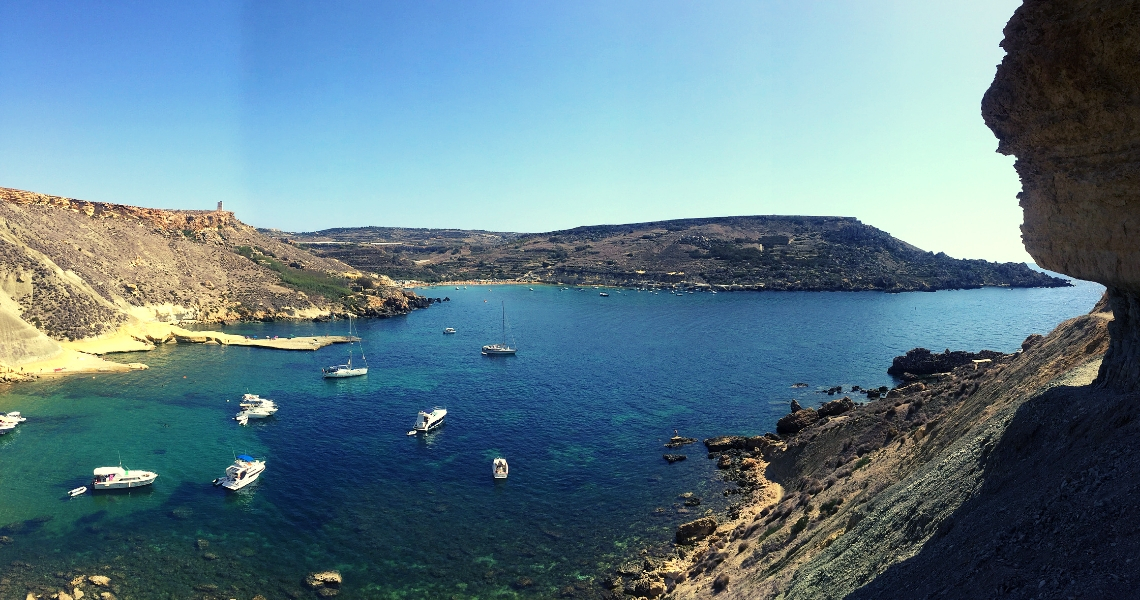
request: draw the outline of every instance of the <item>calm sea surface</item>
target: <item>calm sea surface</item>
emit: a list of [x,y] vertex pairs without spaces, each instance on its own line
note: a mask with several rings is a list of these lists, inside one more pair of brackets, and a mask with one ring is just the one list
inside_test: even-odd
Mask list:
[[[328,382],[318,368],[344,359],[344,345],[304,352],[180,344],[111,358],[149,363],[150,371],[70,378],[16,386],[0,396],[0,411],[22,410],[28,421],[0,440],[0,525],[12,543],[0,543],[0,573],[13,581],[0,596],[24,598],[23,581],[43,582],[76,572],[109,574],[135,597],[182,597],[205,592],[235,599],[300,593],[306,572],[330,569],[342,571],[346,598],[550,597],[565,586],[589,580],[647,545],[667,542],[677,524],[723,504],[722,485],[699,445],[684,449],[691,459],[667,466],[661,444],[674,432],[698,438],[727,433],[760,434],[773,429],[792,397],[809,406],[831,399],[817,390],[836,385],[894,385],[885,372],[892,357],[914,347],[1014,351],[1029,333],[1047,333],[1062,320],[1089,311],[1104,288],[1080,282],[1068,289],[992,289],[927,293],[655,293],[609,290],[610,295],[548,287],[505,286],[427,289],[424,293],[452,300],[401,318],[357,322],[371,371],[366,377]],[[66,490],[88,483],[94,467],[119,464],[161,474],[149,491],[65,499]],[[258,482],[235,494],[211,486],[237,452],[266,459],[268,468]],[[344,334],[346,323],[250,324],[226,328],[228,332],[262,335]],[[232,419],[238,398],[247,390],[274,399],[281,407],[276,417],[241,428]],[[406,437],[418,409],[446,406],[448,424],[428,437]],[[509,359],[481,357],[479,346],[499,340],[502,305],[519,355]],[[490,461],[501,454],[511,462],[510,480],[493,482]],[[677,495],[690,490],[707,501],[697,511],[683,512]]]

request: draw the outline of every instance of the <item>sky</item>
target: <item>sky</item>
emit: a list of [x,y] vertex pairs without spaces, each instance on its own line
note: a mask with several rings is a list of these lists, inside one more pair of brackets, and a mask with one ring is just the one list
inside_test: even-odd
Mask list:
[[0,13],[0,185],[75,198],[165,208],[212,209],[219,200],[246,223],[292,231],[366,225],[540,232],[585,225],[727,215],[790,214],[853,216],[927,250],[964,258],[1029,261],[1020,241],[1019,180],[980,116],[980,101],[1002,57],[1002,29],[1019,0],[960,0],[948,3],[889,0],[719,1],[455,1],[67,2],[4,0]]

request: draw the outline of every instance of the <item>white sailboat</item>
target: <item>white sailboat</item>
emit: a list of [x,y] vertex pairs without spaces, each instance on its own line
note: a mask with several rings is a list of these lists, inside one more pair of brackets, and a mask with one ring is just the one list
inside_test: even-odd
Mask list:
[[500,343],[482,346],[481,354],[485,356],[514,355],[518,349],[510,346],[507,341],[505,314],[505,303],[503,303],[502,324],[502,333],[503,341]]
[[[324,378],[342,378],[366,375],[368,371],[367,361],[362,348],[358,339],[355,343],[360,347],[361,360],[365,363],[363,367],[353,367],[352,360],[352,347],[350,342],[348,352],[349,356],[345,364],[330,366],[321,370]],[[352,336],[352,320],[350,316],[349,321],[349,336]]]

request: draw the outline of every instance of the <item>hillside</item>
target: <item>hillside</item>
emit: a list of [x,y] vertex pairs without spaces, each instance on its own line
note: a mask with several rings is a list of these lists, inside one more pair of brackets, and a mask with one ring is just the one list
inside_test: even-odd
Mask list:
[[954,259],[944,254],[926,252],[849,217],[752,216],[678,220],[621,225],[590,226],[544,233],[521,234],[455,230],[379,228],[345,228],[306,233],[263,232],[311,250],[316,255],[339,260],[360,269],[385,273],[394,278],[432,282],[489,279],[552,283],[634,286],[709,285],[726,289],[927,291],[988,286],[1049,287],[1069,285],[1066,281],[1031,270],[1024,264]]
[[0,365],[16,366],[60,353],[60,344],[114,334],[124,327],[152,322],[256,320],[321,317],[338,312],[380,316],[407,312],[423,300],[393,287],[388,279],[365,274],[332,258],[325,258],[263,236],[227,211],[172,211],[70,199],[0,187]]

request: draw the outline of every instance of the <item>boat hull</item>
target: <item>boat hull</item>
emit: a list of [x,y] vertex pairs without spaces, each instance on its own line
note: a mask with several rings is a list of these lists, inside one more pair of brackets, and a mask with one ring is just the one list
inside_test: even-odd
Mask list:
[[369,370],[366,368],[359,368],[355,369],[345,369],[332,372],[325,371],[324,378],[342,378],[366,375]]
[[503,348],[485,347],[481,350],[481,354],[485,356],[502,356],[515,355],[518,350],[511,348]]
[[220,485],[230,491],[237,491],[247,486],[257,480],[260,476],[261,472],[259,471],[240,480],[234,481],[227,479],[221,481]]
[[103,482],[92,482],[92,491],[116,490],[121,489],[128,489],[148,486],[153,484],[158,475],[154,475],[147,478],[134,479],[121,481]]

